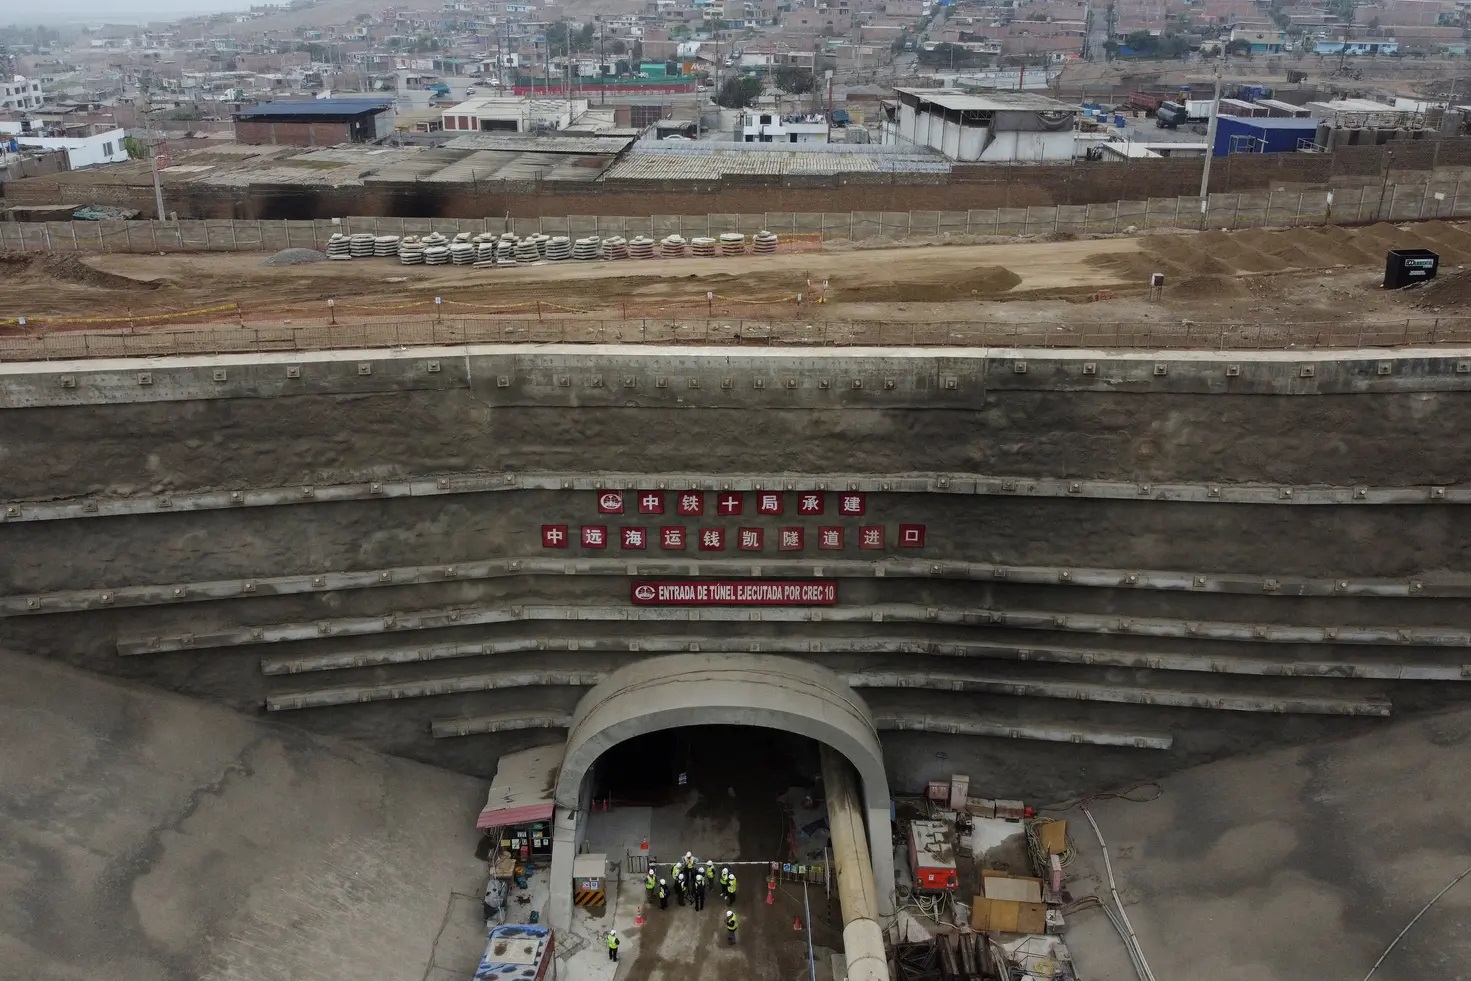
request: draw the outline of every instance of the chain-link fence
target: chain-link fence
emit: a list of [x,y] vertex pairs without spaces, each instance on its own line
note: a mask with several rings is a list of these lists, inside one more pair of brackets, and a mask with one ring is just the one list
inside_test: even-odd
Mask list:
[[293,247],[324,249],[333,233],[388,235],[540,233],[574,237],[648,236],[657,239],[673,234],[689,238],[769,230],[787,238],[787,248],[828,241],[939,240],[976,236],[1115,233],[1169,229],[1277,227],[1471,217],[1471,194],[1458,176],[1424,182],[1307,190],[1285,189],[1210,195],[1205,210],[1196,196],[1096,204],[958,211],[843,212],[626,216],[582,216],[477,219],[362,217],[292,221],[239,220],[0,222],[0,250],[66,252],[272,252]]

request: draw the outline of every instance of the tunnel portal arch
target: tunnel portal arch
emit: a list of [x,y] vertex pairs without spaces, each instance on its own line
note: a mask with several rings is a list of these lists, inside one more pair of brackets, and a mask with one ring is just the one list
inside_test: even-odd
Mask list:
[[779,729],[807,736],[840,752],[853,764],[859,776],[867,818],[870,851],[882,912],[892,912],[894,865],[890,829],[890,794],[880,741],[874,719],[866,703],[841,677],[823,667],[792,658],[750,654],[713,652],[645,658],[616,670],[583,697],[574,711],[555,788],[556,814],[553,847],[551,920],[562,927],[571,921],[571,865],[577,849],[577,818],[584,781],[602,754],[619,743],[647,733],[693,725],[745,725]]

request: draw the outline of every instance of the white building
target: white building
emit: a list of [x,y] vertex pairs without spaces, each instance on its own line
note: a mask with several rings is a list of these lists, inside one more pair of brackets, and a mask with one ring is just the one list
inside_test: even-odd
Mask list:
[[736,132],[737,141],[749,143],[827,143],[829,138],[829,125],[825,117],[819,114],[783,116],[769,111],[747,111],[742,113]]
[[565,129],[588,111],[589,104],[587,99],[562,100],[507,96],[475,98],[443,110],[442,117],[444,130],[452,132],[475,132],[520,133]]
[[0,133],[13,136],[20,147],[66,150],[70,168],[74,170],[130,160],[124,141],[125,131],[120,128],[90,136],[62,137],[42,137],[22,133],[20,122],[0,121]]
[[898,101],[885,103],[884,143],[934,148],[954,160],[966,162],[1025,163],[1067,162],[1073,158],[1076,106],[1030,92],[992,92],[966,95],[953,90],[898,88]]
[[23,111],[38,108],[42,105],[43,99],[41,81],[15,75],[9,80],[0,82],[0,110]]

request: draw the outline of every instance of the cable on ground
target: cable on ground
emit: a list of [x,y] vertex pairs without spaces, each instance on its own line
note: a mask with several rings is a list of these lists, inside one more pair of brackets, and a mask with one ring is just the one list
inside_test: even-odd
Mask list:
[[1470,866],[1456,876],[1429,901],[1409,922],[1392,941],[1364,977],[1363,981],[1369,981],[1390,953],[1424,914],[1449,891],[1471,873]]

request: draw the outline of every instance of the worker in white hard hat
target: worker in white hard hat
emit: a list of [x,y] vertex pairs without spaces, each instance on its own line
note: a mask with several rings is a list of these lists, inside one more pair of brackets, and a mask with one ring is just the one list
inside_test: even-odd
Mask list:
[[669,892],[667,880],[662,878],[659,880],[658,895],[659,904],[661,910],[666,910],[668,905],[668,896]]
[[687,893],[687,884],[685,876],[682,871],[675,872],[675,890],[678,903],[681,906],[685,905]]
[[736,933],[738,926],[738,919],[736,914],[731,910],[727,910],[725,917],[725,927],[727,931],[728,943],[732,945],[736,943]]
[[706,879],[702,873],[697,873],[694,879],[693,891],[694,903],[694,907],[696,911],[701,911],[704,905],[706,889]]
[[616,963],[618,959],[618,950],[620,943],[615,930],[609,929],[606,941],[609,955],[609,960]]

